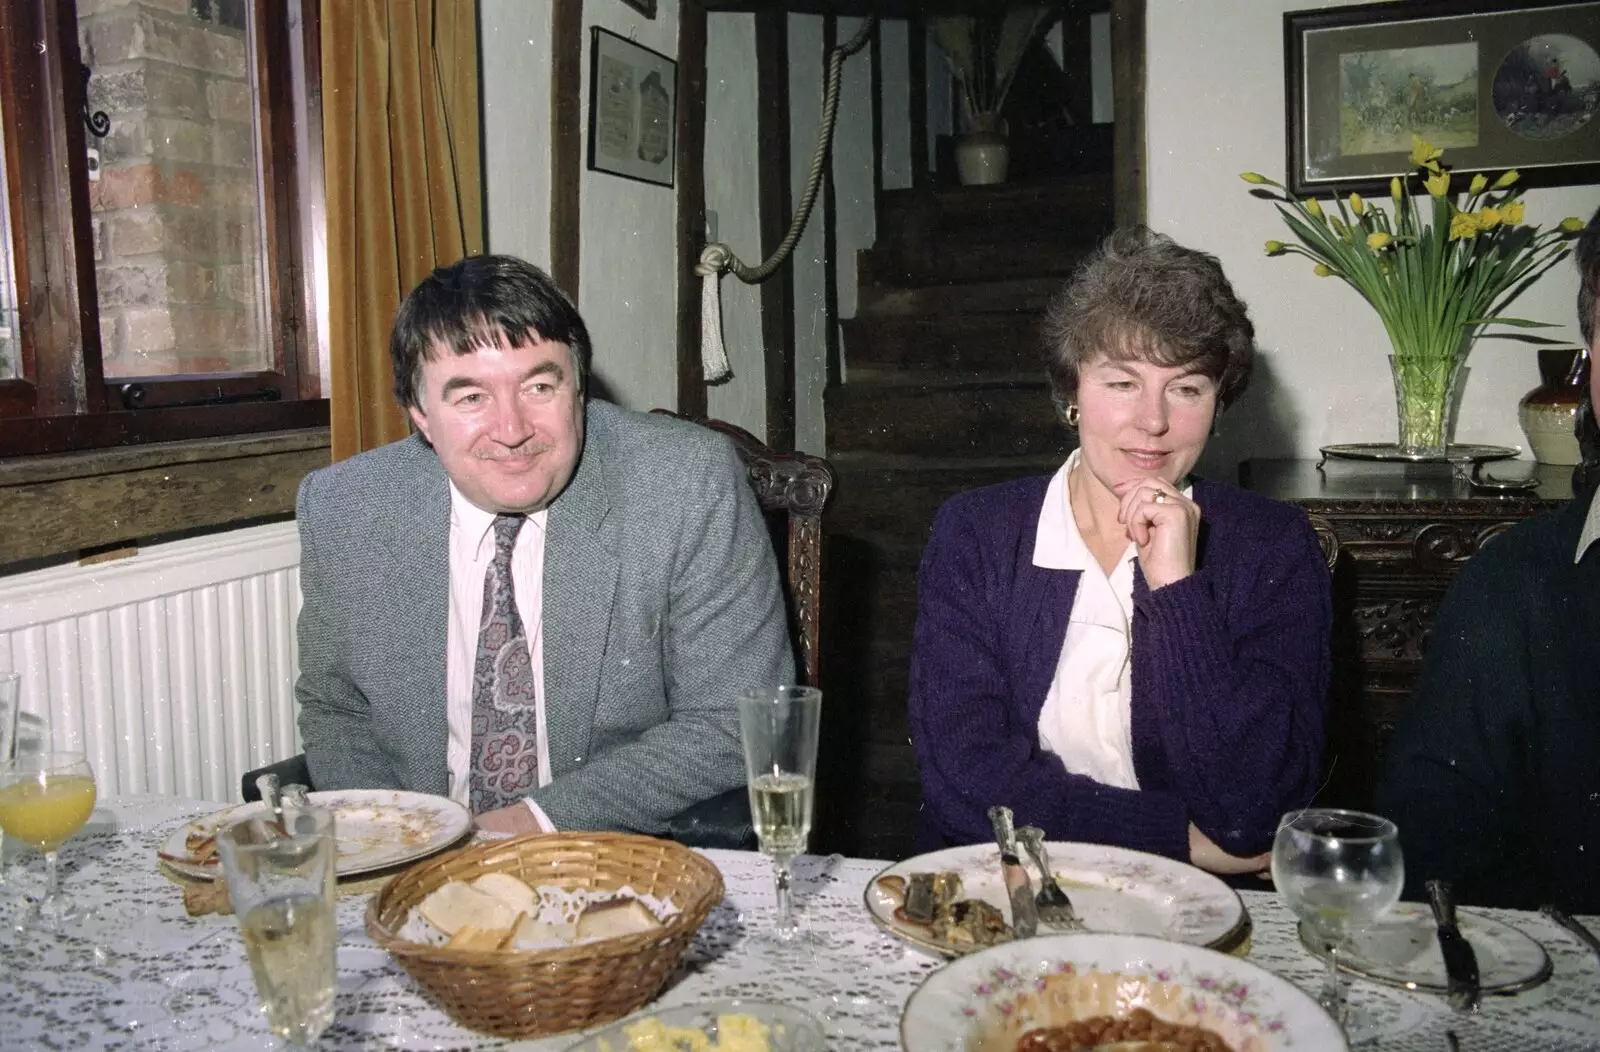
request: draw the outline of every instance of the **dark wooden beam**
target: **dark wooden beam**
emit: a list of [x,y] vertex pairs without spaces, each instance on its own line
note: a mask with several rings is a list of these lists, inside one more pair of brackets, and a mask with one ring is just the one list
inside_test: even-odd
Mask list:
[[1113,0],[1111,14],[1114,141],[1113,180],[1116,223],[1119,227],[1144,224],[1146,220],[1145,71],[1146,39],[1145,0]]
[[884,145],[882,63],[881,30],[874,30],[870,40],[870,89],[873,179],[874,202],[883,190]]
[[927,29],[925,20],[919,16],[908,19],[909,96],[910,144],[913,189],[924,189],[929,182],[927,103]]
[[551,169],[550,228],[551,251],[550,272],[557,283],[576,304],[580,302],[580,187],[582,168],[582,100],[583,0],[552,0]]
[[[791,213],[789,91],[787,14],[769,11],[755,16],[758,123],[758,201],[762,256],[767,259],[786,235]],[[766,397],[766,443],[776,450],[793,450],[795,439],[794,305],[792,267],[786,267],[760,286],[761,317]]]
[[696,0],[683,0],[679,15],[676,124],[677,265],[678,285],[677,348],[677,412],[697,419],[707,416],[707,396],[701,357],[701,280],[693,271],[705,238],[705,210],[704,145],[705,141],[707,17],[705,8]]
[[885,17],[908,18],[920,15],[973,13],[980,14],[994,11],[997,0],[704,0],[704,6],[711,11],[727,11],[831,15],[841,17],[864,17],[870,15]]
[[[823,181],[820,212],[811,218],[821,223],[823,232],[825,369],[824,374],[824,387],[834,387],[842,382],[842,354],[839,319],[838,274],[836,220],[836,195],[833,165],[835,155],[830,144]],[[829,14],[823,21],[822,80],[826,86],[828,73],[828,58],[838,43],[837,18]]]

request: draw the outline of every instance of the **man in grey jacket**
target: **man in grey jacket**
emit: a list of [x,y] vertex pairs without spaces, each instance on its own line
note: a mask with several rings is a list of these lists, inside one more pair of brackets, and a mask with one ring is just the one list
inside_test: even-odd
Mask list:
[[303,605],[299,620],[301,731],[317,788],[399,788],[453,796],[472,809],[481,828],[509,832],[559,828],[661,832],[671,816],[744,782],[735,699],[745,690],[792,682],[793,666],[775,560],[761,514],[735,453],[725,438],[693,424],[629,411],[586,397],[591,349],[585,324],[568,299],[540,269],[512,257],[479,256],[434,271],[402,303],[391,339],[396,395],[420,433],[311,474],[301,486],[298,505]]

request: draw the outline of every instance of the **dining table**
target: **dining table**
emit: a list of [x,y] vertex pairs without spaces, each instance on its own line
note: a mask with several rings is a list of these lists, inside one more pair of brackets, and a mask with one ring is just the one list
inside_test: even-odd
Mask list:
[[[23,925],[29,894],[43,882],[38,857],[13,857],[0,898],[0,1050],[244,1050],[280,1048],[261,1016],[235,917],[187,914],[176,880],[157,863],[158,846],[195,816],[219,809],[218,803],[144,794],[101,799],[89,824],[62,848],[63,883],[83,914],[56,934]],[[723,875],[726,895],[709,916],[651,1008],[735,998],[783,1002],[804,1009],[821,1022],[831,1050],[897,1050],[901,1012],[917,986],[944,963],[874,925],[863,905],[864,890],[886,862],[837,856],[804,856],[795,863],[794,900],[804,935],[790,944],[763,937],[775,919],[769,860],[755,852],[704,850]],[[1600,1049],[1600,961],[1575,938],[1538,912],[1486,908],[1483,913],[1520,929],[1546,947],[1553,966],[1549,980],[1520,994],[1486,997],[1477,1015],[1454,1013],[1442,996],[1356,980],[1350,994],[1375,1023],[1376,1038],[1358,1047],[1384,1052],[1446,1052],[1449,1032],[1466,1052],[1571,1052]],[[339,896],[336,1017],[318,1049],[562,1050],[582,1035],[513,1040],[483,1036],[454,1023],[365,932],[371,886]],[[1274,892],[1241,891],[1252,925],[1245,959],[1311,992],[1322,982],[1326,966],[1299,944],[1294,919]]]

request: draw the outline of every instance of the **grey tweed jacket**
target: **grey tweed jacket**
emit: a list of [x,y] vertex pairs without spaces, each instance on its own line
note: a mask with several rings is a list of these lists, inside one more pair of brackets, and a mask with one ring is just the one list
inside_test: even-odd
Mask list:
[[[592,401],[586,407],[586,441],[574,479],[549,509],[543,578],[544,686],[551,782],[530,795],[559,828],[660,832],[675,813],[745,782],[735,698],[745,689],[793,682],[792,656],[771,541],[737,456],[727,439],[697,425]],[[303,605],[298,620],[300,728],[317,788],[398,788],[444,795],[448,791],[446,677],[450,499],[447,478],[432,449],[415,435],[313,473],[302,482],[298,500]]]

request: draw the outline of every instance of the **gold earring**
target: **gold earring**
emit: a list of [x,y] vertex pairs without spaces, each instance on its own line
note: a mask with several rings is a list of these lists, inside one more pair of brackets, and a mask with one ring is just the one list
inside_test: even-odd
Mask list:
[[1078,428],[1080,419],[1080,411],[1077,405],[1074,403],[1068,405],[1065,412],[1065,423],[1071,429],[1075,430]]

